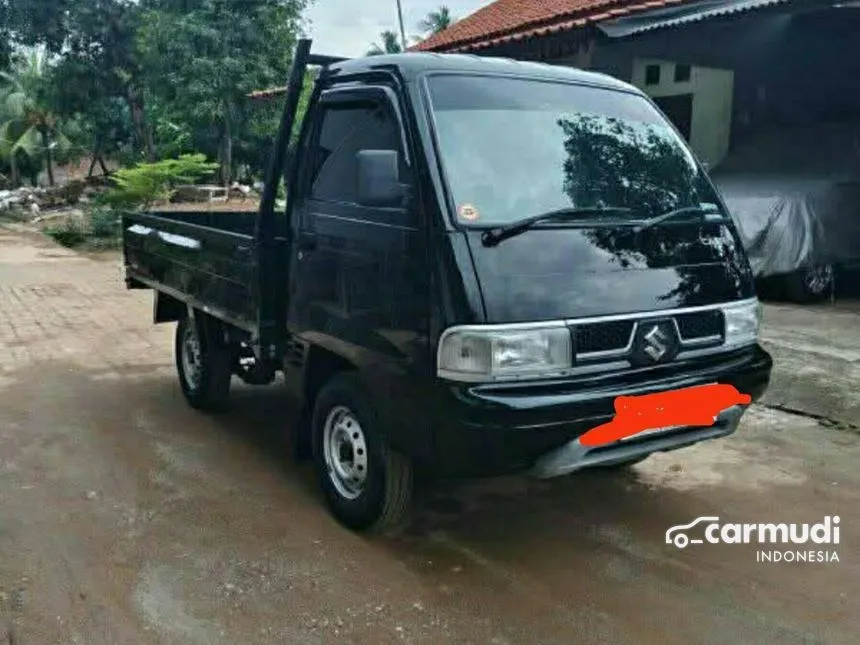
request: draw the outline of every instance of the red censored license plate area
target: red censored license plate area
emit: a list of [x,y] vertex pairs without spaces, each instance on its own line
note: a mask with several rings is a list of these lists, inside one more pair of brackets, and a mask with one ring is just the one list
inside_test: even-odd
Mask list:
[[727,409],[737,405],[748,405],[751,401],[751,396],[740,393],[733,385],[712,383],[705,385],[638,396],[621,396],[616,398],[614,405],[616,413],[614,420],[590,430],[580,437],[579,441],[583,446],[596,447],[617,442],[643,438],[648,435],[668,433],[685,427],[708,427],[714,425],[717,416]]
[[626,436],[620,438],[620,441],[624,441],[637,440],[652,435],[667,433],[679,430],[689,426],[679,425],[669,426],[659,428],[645,430]]

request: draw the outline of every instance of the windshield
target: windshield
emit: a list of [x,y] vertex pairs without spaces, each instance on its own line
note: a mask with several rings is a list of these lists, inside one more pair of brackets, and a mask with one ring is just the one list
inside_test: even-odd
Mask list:
[[[569,208],[628,208],[631,212],[624,218],[646,219],[683,207],[714,208],[718,202],[713,190],[684,143],[660,113],[644,97],[617,91],[577,85],[510,78],[448,75],[430,77],[428,83],[441,159],[461,224],[501,226],[543,212]],[[583,218],[600,216],[585,214]]]

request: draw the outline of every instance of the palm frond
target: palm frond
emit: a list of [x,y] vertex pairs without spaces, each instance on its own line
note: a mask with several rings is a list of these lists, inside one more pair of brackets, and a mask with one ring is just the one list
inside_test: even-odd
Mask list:
[[16,153],[20,151],[24,152],[27,156],[32,157],[41,153],[42,149],[40,135],[36,127],[29,127],[13,144],[11,148],[11,153]]
[[0,102],[0,115],[6,119],[21,119],[25,118],[28,111],[28,105],[29,101],[27,96],[24,92],[18,91],[13,91],[2,96],[2,102]]
[[61,131],[55,131],[53,136],[53,140],[52,142],[59,151],[66,152],[74,148],[75,144]]
[[10,156],[14,142],[11,138],[10,131],[12,125],[12,121],[7,121],[0,124],[0,158],[4,159]]
[[433,34],[439,33],[447,29],[455,22],[449,8],[443,4],[438,10],[429,12],[427,16],[418,23],[419,29],[426,33]]

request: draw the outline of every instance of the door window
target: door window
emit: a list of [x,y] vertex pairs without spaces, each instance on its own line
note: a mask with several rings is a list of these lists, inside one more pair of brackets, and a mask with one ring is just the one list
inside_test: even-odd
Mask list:
[[398,127],[390,111],[383,106],[351,104],[327,108],[322,114],[318,140],[313,154],[314,164],[310,184],[310,197],[315,200],[346,203],[358,203],[358,170],[356,156],[360,150],[397,150],[401,152],[401,176],[405,171]]

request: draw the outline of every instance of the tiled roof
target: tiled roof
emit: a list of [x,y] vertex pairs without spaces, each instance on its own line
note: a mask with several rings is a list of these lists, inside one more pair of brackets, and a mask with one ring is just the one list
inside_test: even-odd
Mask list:
[[689,0],[497,0],[447,28],[414,46],[412,50],[437,51],[460,51],[489,46],[534,36],[539,36],[581,27],[600,21],[693,1]]

